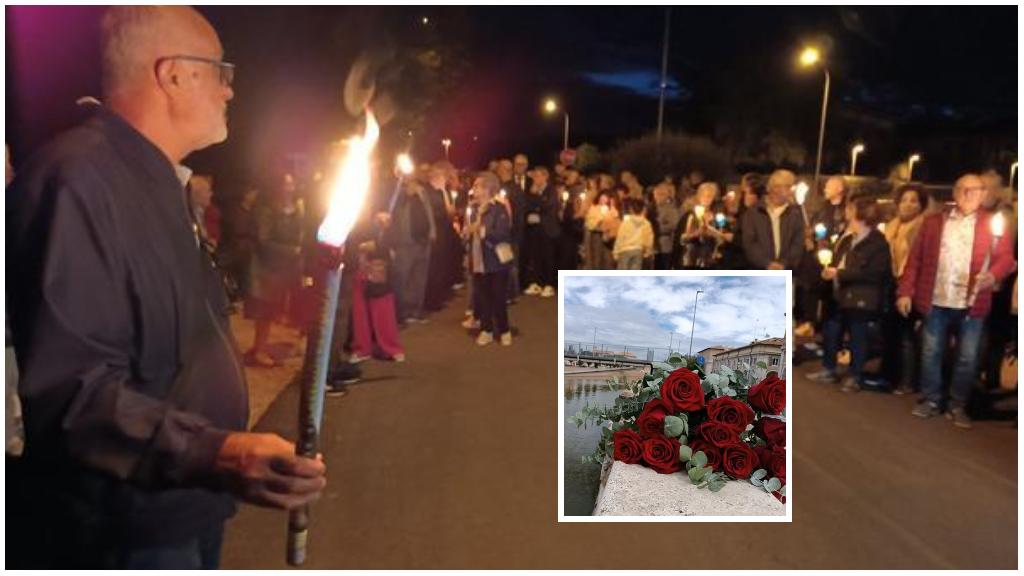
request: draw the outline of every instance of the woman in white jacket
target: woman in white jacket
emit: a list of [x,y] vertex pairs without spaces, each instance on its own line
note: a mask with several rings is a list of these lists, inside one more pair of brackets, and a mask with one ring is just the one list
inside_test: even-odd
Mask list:
[[618,270],[642,270],[644,260],[653,256],[654,242],[653,228],[648,220],[643,216],[644,206],[643,200],[629,198],[624,201],[627,214],[618,230],[613,250],[613,257],[616,261]]

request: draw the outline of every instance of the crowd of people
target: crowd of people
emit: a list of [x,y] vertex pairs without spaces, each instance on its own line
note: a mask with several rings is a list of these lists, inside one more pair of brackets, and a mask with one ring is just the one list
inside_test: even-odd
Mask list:
[[[531,166],[525,154],[508,159],[494,159],[484,171],[458,171],[447,161],[421,167],[412,175],[399,178],[391,198],[368,209],[365,228],[352,243],[358,247],[360,279],[377,278],[376,288],[354,287],[360,311],[349,320],[350,330],[341,334],[350,345],[349,365],[375,356],[401,361],[398,326],[423,322],[465,285],[469,292],[464,328],[474,330],[479,345],[513,343],[507,307],[522,297],[550,298],[556,294],[558,269],[734,269],[793,270],[795,292],[793,316],[796,336],[819,338],[822,369],[809,375],[815,381],[841,383],[840,390],[887,389],[898,395],[921,392],[922,400],[913,413],[923,418],[946,411],[958,427],[971,427],[966,406],[980,367],[988,386],[997,386],[1001,358],[1015,336],[1009,318],[1015,313],[1016,255],[1016,200],[994,172],[958,178],[949,200],[930,197],[929,189],[918,183],[898,183],[890,194],[850,193],[847,178],[825,177],[819,193],[787,170],[742,174],[735,186],[708,180],[697,170],[677,182],[670,177],[646,187],[631,172],[583,174],[571,166]],[[232,246],[245,245],[252,253],[252,280],[239,267],[234,286],[270,286],[269,277],[284,277],[297,292],[292,305],[301,310],[301,270],[284,264],[304,251],[301,224],[289,226],[259,225],[256,232],[233,228],[242,240],[226,243],[226,261],[240,263]],[[950,335],[958,345],[949,397],[942,392],[941,361]],[[267,201],[264,210],[272,213],[255,221],[301,219]],[[246,313],[260,319],[259,302],[268,297],[256,290],[246,296]],[[265,365],[260,349],[265,331],[259,329],[248,360]],[[292,176],[286,176],[279,195],[287,207],[295,192]],[[278,290],[270,309],[280,316],[286,292]],[[999,213],[1004,228],[993,235],[993,217]],[[248,194],[236,212],[248,211],[253,201]],[[840,379],[840,364],[848,364],[847,375]],[[378,302],[372,315],[364,302]],[[281,264],[270,263],[280,253]]]

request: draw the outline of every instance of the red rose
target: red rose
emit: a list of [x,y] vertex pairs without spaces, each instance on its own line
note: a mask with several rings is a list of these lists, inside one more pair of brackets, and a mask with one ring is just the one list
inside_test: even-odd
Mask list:
[[755,451],[744,443],[738,441],[738,443],[725,447],[722,452],[722,464],[725,471],[728,475],[734,478],[739,479],[749,478],[755,467],[758,462],[758,456]]
[[699,438],[692,440],[689,445],[692,449],[692,453],[695,454],[699,451],[703,451],[707,458],[708,466],[715,471],[721,471],[722,467],[722,462],[721,451],[715,446]]
[[614,453],[614,459],[629,464],[635,464],[640,462],[643,450],[642,445],[642,439],[633,429],[623,428],[613,433]]
[[670,474],[681,470],[683,466],[679,459],[680,444],[678,440],[661,436],[645,439],[643,443],[643,459],[649,467],[662,474]]
[[762,445],[752,447],[758,457],[758,468],[770,471],[770,466],[771,449]]
[[786,404],[786,381],[780,379],[773,374],[751,388],[748,393],[748,399],[752,407],[764,413],[775,415],[781,414],[785,408]]
[[786,455],[785,448],[781,447],[775,447],[769,454],[768,470],[770,471],[771,476],[779,478],[785,486],[786,482]]
[[749,424],[753,422],[754,416],[754,412],[747,404],[729,397],[723,396],[707,402],[707,411],[710,419],[728,426],[739,432],[743,432]]
[[696,435],[719,448],[723,448],[739,441],[739,436],[737,431],[729,426],[715,421],[707,421],[696,427]]
[[647,402],[637,420],[640,436],[647,438],[664,435],[664,417],[672,413],[670,408],[663,400],[655,398]]
[[672,414],[699,410],[704,407],[704,392],[698,375],[686,368],[679,368],[667,376],[661,386],[661,397],[670,408]]
[[786,446],[786,425],[784,421],[773,418],[761,417],[754,425],[754,431],[756,435],[765,440],[769,447],[782,446]]

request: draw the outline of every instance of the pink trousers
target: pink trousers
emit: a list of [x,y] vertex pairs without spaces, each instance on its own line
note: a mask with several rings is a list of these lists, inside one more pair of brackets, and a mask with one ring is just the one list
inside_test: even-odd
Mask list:
[[376,298],[367,298],[365,294],[366,282],[364,273],[358,272],[354,288],[352,310],[352,353],[362,356],[371,356],[374,351],[374,340],[384,356],[391,358],[404,352],[399,341],[394,294],[389,294]]

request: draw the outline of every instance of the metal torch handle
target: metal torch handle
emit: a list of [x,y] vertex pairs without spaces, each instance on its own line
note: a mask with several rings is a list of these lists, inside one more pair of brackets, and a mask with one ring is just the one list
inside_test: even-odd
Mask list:
[[[318,305],[319,321],[309,335],[301,385],[299,424],[299,437],[296,447],[296,455],[312,459],[316,457],[319,434],[322,417],[327,373],[329,366],[330,351],[343,266],[339,264],[328,268],[324,276],[323,290],[318,290],[319,300]],[[306,558],[306,548],[309,524],[309,505],[290,511],[288,524],[289,532],[287,554],[287,562],[294,567],[303,564]]]

